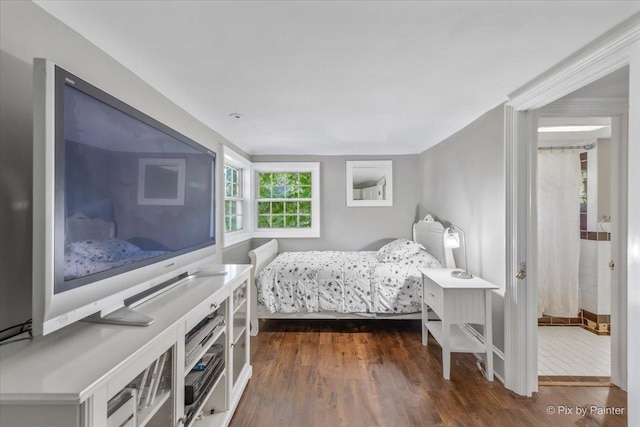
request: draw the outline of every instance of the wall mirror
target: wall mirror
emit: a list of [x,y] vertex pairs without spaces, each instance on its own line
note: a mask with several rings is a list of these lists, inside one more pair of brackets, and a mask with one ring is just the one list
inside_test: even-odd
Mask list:
[[392,169],[392,160],[376,160],[374,161],[346,161],[346,184],[347,206],[358,207],[389,206],[393,206]]
[[185,181],[186,159],[148,158],[140,158],[139,163],[138,186],[138,204],[143,205],[184,205],[185,197]]

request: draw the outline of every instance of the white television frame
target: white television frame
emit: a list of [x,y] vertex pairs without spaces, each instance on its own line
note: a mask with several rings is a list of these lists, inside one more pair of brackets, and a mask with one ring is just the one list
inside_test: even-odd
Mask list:
[[32,280],[32,331],[34,335],[45,335],[96,313],[104,317],[123,309],[125,300],[186,273],[193,274],[204,264],[213,262],[217,248],[216,244],[132,270],[56,294],[54,290],[54,251],[55,227],[54,223],[55,191],[55,64],[48,59],[34,58],[33,176],[33,257]]

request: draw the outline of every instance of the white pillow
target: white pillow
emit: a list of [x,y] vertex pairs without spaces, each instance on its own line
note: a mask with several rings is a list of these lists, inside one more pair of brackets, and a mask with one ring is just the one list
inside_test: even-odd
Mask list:
[[424,246],[417,242],[401,238],[388,243],[378,250],[377,255],[379,262],[396,262],[400,260],[408,258],[420,252],[420,250],[425,250]]

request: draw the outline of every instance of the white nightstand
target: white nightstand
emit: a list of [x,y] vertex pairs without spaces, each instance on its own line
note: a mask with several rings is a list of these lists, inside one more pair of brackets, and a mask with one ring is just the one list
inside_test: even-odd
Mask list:
[[[450,353],[454,352],[473,353],[486,353],[486,376],[489,381],[493,381],[493,361],[491,311],[491,290],[499,287],[477,277],[466,279],[455,278],[451,276],[452,269],[428,269],[420,268],[423,278],[422,331],[422,345],[427,345],[429,331],[442,347],[443,375],[445,379],[450,380]],[[467,332],[464,327],[465,323],[484,325],[484,344]],[[428,306],[441,320],[439,321],[428,320]]]

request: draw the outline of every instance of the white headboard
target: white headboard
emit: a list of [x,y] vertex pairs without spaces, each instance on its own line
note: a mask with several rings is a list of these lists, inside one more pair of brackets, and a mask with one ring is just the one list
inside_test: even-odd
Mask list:
[[413,240],[425,246],[426,250],[431,254],[446,268],[455,268],[455,263],[452,250],[444,247],[444,226],[439,222],[425,219],[419,221],[413,225]]

